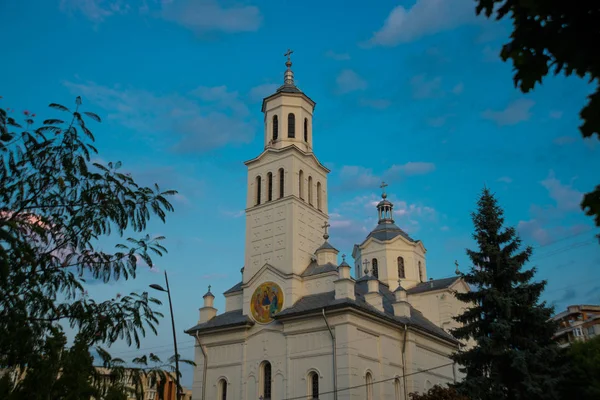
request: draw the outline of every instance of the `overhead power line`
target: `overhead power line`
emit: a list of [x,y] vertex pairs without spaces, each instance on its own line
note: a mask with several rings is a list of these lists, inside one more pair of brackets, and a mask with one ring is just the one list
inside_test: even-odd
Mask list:
[[[391,378],[381,380],[372,382],[343,388],[327,392],[319,393],[319,396],[327,394],[332,394],[354,389],[366,387],[369,385],[373,385],[390,381],[427,372],[438,369],[455,364],[453,362],[434,367],[402,375],[398,375]],[[294,397],[283,399],[284,400],[301,400],[306,399],[306,395],[302,396]]]

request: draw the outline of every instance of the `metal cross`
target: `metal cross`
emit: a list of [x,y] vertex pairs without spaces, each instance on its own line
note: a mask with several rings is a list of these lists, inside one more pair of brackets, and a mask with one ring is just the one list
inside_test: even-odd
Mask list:
[[208,290],[210,293],[211,289],[211,285],[208,285]]
[[286,56],[288,61],[290,61],[290,57],[293,52],[293,50],[288,49],[286,53],[283,55]]
[[343,263],[344,261],[345,263],[346,255],[347,254],[342,254]]
[[382,181],[381,185],[380,186],[380,187],[385,194],[385,188],[389,185],[387,184],[386,183]]
[[368,267],[370,262],[366,259],[363,262],[364,267],[365,265],[364,271],[365,275],[367,275],[369,270]]
[[326,240],[329,236],[328,231],[328,227],[332,226],[327,222],[326,221],[322,227],[324,230],[324,237]]

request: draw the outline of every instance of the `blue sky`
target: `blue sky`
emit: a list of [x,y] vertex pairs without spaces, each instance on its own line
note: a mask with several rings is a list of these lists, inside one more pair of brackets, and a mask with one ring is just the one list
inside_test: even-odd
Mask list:
[[[111,0],[0,1],[0,24],[4,37],[2,73],[0,79],[1,106],[32,111],[45,118],[56,114],[46,107],[51,101],[70,105],[79,94],[88,110],[99,113],[104,123],[94,126],[102,161],[121,160],[140,182],[179,190],[174,202],[176,209],[166,224],[152,223],[150,233],[167,235],[168,256],[157,261],[157,272],[142,268],[136,281],[90,286],[90,293],[99,298],[145,288],[152,282],[162,283],[161,271],[169,271],[182,354],[192,358],[192,340],[180,332],[196,323],[208,283],[218,294],[239,281],[244,249],[245,162],[263,150],[261,100],[282,83],[286,48],[292,48],[296,84],[317,102],[314,119],[314,151],[332,171],[328,178],[332,243],[348,255],[375,225],[379,182],[385,178],[399,225],[426,245],[430,278],[451,276],[456,259],[464,269],[469,265],[464,249],[472,244],[470,214],[484,184],[497,194],[510,225],[517,226],[525,243],[535,246],[532,262],[549,285],[543,298],[561,308],[574,302],[600,303],[600,248],[593,235],[598,231],[578,207],[582,195],[598,184],[600,146],[596,140],[583,140],[577,129],[580,123],[578,114],[591,87],[577,78],[550,77],[531,94],[523,95],[513,87],[511,65],[500,61],[497,54],[510,33],[510,25],[476,17],[470,0],[434,0],[366,2],[352,1],[324,1]],[[148,338],[142,347],[165,356],[170,354],[170,327],[165,320],[158,338]],[[118,344],[114,352],[127,357],[139,353]],[[215,304],[222,310],[225,301],[219,294]],[[192,382],[187,370],[185,383]]]

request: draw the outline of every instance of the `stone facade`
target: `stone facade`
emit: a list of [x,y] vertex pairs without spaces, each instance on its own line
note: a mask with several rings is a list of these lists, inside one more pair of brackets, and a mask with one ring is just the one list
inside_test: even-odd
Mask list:
[[246,162],[248,169],[245,264],[241,281],[224,293],[226,301],[225,312],[219,315],[213,306],[214,296],[210,291],[205,295],[198,324],[185,332],[197,339],[193,391],[193,399],[339,399],[408,399],[408,393],[424,391],[431,386],[457,380],[457,370],[448,357],[460,344],[447,332],[453,325],[452,317],[463,307],[452,295],[452,291],[467,291],[469,287],[458,277],[427,281],[425,248],[422,242],[411,238],[393,222],[393,207],[384,194],[377,208],[379,220],[376,227],[361,244],[354,247],[355,275],[351,276],[351,266],[344,260],[338,266],[338,251],[328,241],[327,170],[313,154],[312,120],[315,103],[295,86],[289,58],[284,84],[263,102],[265,141],[264,151],[256,158]]

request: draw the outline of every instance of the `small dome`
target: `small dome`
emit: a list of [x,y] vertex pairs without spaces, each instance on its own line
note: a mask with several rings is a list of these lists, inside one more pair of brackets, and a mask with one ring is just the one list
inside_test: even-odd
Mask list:
[[212,294],[211,289],[211,285],[208,286],[208,290],[207,293],[202,297],[204,298],[208,297],[212,297],[214,298],[216,297]]

